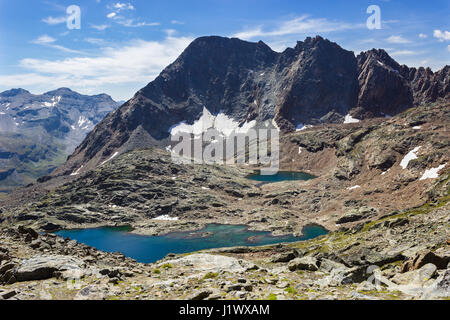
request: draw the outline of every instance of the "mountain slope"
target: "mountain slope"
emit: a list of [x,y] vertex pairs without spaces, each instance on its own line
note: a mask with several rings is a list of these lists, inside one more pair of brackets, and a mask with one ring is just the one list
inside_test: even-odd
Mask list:
[[308,124],[333,123],[343,123],[345,117],[352,119],[350,115],[359,119],[392,116],[415,105],[449,97],[450,68],[446,67],[434,74],[428,69],[412,69],[398,64],[384,50],[371,50],[358,56],[321,37],[310,38],[281,53],[275,52],[262,42],[255,43],[220,37],[201,37],[192,42],[176,61],[165,69],[161,74],[121,107],[103,120],[75,151],[67,163],[56,171],[57,175],[67,175],[80,170],[88,170],[95,167],[115,154],[136,148],[136,141],[140,142],[139,147],[168,146],[169,131],[182,125],[190,125],[207,113],[227,121],[235,128],[245,125],[268,126],[271,122],[284,133],[292,132]]
[[[275,233],[299,233],[305,225],[315,223],[334,231],[342,227],[351,227],[363,221],[367,221],[447,196],[449,188],[450,136],[447,128],[450,118],[450,106],[448,102],[427,105],[410,109],[388,120],[377,118],[350,124],[326,124],[282,136],[280,140],[281,170],[306,172],[318,177],[307,181],[289,181],[262,185],[245,177],[257,168],[246,166],[216,166],[173,163],[169,152],[158,148],[135,150],[124,153],[88,172],[59,177],[16,192],[0,203],[6,224],[26,223],[40,229],[57,228],[85,228],[126,223],[143,233],[165,233],[169,230],[196,229],[208,223],[245,224],[255,229],[271,231]],[[161,224],[151,219],[167,214],[180,220]]]
[[7,191],[14,187],[30,183],[37,178],[48,174],[66,160],[67,155],[71,154],[74,150],[85,137],[88,132],[111,111],[119,105],[107,95],[85,96],[66,88],[59,89],[39,95],[34,95],[23,89],[13,89],[0,93],[0,191]]

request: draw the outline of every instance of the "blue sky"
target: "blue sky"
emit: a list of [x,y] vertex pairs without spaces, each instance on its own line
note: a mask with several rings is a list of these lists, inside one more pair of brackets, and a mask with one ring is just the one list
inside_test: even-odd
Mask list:
[[[450,0],[418,1],[396,0],[352,0],[340,1],[314,0],[277,1],[259,0],[168,0],[164,1],[152,0],[111,1],[105,0],[0,0],[0,91],[16,87],[22,87],[34,93],[41,93],[65,86],[86,94],[107,93],[117,100],[126,100],[158,75],[164,67],[172,62],[195,37],[207,35],[236,36],[249,41],[263,40],[276,51],[280,51],[309,36],[321,35],[356,53],[373,48],[384,48],[400,63],[410,66],[429,66],[435,71],[450,63]],[[81,28],[69,30],[66,23],[67,17],[66,8],[75,4],[81,8]],[[370,5],[378,5],[381,10],[381,29],[369,30],[365,24],[370,15],[366,11]]]

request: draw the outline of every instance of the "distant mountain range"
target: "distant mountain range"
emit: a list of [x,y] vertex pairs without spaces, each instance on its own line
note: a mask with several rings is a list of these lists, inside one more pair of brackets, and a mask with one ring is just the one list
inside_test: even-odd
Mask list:
[[12,188],[32,182],[38,177],[48,174],[66,160],[67,155],[71,154],[93,128],[100,121],[110,112],[120,105],[106,94],[92,96],[82,95],[67,88],[61,88],[41,95],[35,95],[23,89],[13,89],[0,93],[0,191],[8,191]]
[[428,68],[411,68],[399,64],[384,51],[375,49],[356,55],[321,37],[309,38],[279,54],[262,42],[254,43],[231,38],[212,36],[195,39],[175,62],[169,66],[154,80],[118,109],[107,116],[87,137],[64,166],[54,172],[58,175],[65,175],[93,168],[123,151],[143,147],[156,146],[167,146],[172,130],[193,130],[194,124],[205,119],[216,124],[222,120],[232,127],[274,126],[287,133],[302,129],[306,125],[352,122],[368,118],[393,116],[411,107],[450,97],[450,65],[437,72],[433,72]]

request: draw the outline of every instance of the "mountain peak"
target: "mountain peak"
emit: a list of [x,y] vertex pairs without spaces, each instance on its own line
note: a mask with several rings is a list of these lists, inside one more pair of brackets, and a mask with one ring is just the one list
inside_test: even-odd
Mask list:
[[[212,114],[220,114],[238,124],[254,122],[258,125],[268,124],[267,120],[274,121],[283,133],[295,131],[300,125],[327,123],[332,119],[344,122],[344,118],[348,113],[361,120],[367,118],[394,115],[423,101],[433,101],[447,95],[446,82],[441,80],[445,74],[422,81],[423,77],[413,77],[411,70],[406,66],[401,66],[391,58],[385,50],[375,49],[361,53],[357,58],[352,51],[345,50],[337,44],[320,36],[309,37],[281,53],[275,52],[263,42],[250,42],[234,38],[214,36],[196,38],[185,50],[175,62],[170,65],[155,79],[115,112],[109,114],[83,142],[65,165],[57,170],[56,175],[75,171],[82,166],[87,170],[108,159],[112,153],[122,151],[137,130],[145,130],[151,138],[166,147],[171,129],[181,123],[194,124],[202,117],[205,109]],[[426,87],[434,90],[425,91]]]
[[395,61],[384,49],[375,49],[375,48],[365,52],[361,52],[357,57],[358,60],[361,65],[365,63],[367,61],[375,63],[381,66],[385,65],[390,67],[397,71],[400,70],[400,64]]
[[71,95],[78,94],[78,93],[74,91],[69,88],[65,87],[62,87],[55,90],[44,93],[44,95]]
[[1,93],[0,92],[0,96],[5,97],[12,97],[17,96],[23,94],[31,94],[30,92],[24,89],[20,88],[16,88],[14,89],[8,90]]

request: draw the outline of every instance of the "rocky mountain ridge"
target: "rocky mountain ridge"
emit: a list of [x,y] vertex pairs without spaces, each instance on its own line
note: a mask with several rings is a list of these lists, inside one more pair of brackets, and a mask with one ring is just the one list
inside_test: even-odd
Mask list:
[[63,163],[65,159],[79,144],[94,127],[99,122],[110,112],[119,106],[110,96],[103,94],[92,96],[82,95],[67,88],[61,88],[41,95],[35,95],[23,89],[13,89],[0,93],[0,191],[30,183],[35,179],[48,174],[56,167]]
[[167,146],[171,130],[182,125],[191,125],[200,119],[207,112],[231,124],[233,128],[257,126],[275,126],[285,133],[294,132],[310,125],[325,123],[340,123],[376,117],[390,117],[413,106],[448,98],[450,91],[450,70],[448,66],[437,72],[422,68],[417,69],[399,65],[383,50],[370,50],[357,56],[334,43],[320,37],[310,38],[281,53],[275,52],[262,42],[253,43],[240,40],[213,36],[199,38],[192,42],[174,63],[169,66],[153,81],[117,110],[104,119],[88,136],[76,150],[67,163],[56,171],[55,175],[67,175],[79,170],[90,170],[115,154],[138,148],[156,146]]

